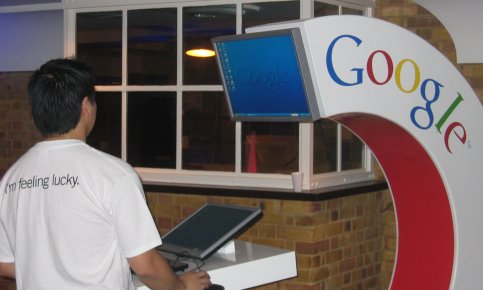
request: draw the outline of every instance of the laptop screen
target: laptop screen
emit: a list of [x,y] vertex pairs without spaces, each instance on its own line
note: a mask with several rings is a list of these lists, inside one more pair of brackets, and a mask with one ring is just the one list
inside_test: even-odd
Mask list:
[[173,253],[179,256],[185,256],[200,259],[204,259],[210,256],[216,250],[221,247],[249,226],[262,213],[261,209],[241,206],[216,204],[206,204],[188,217],[162,237],[162,244],[158,249],[164,251]]

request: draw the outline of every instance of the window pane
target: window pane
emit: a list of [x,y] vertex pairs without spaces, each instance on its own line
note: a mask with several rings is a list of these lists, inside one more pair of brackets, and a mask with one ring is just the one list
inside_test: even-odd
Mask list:
[[[235,5],[220,5],[216,6],[188,7],[183,8],[183,51],[186,52],[187,50],[204,48],[213,50],[211,42],[211,38],[218,36],[232,34],[236,34],[236,20]],[[183,83],[189,85],[198,85],[202,84],[206,85],[217,84],[221,84],[221,82],[215,57],[207,57],[205,58],[189,56],[183,53]]]
[[270,23],[292,20],[300,19],[300,1],[281,1],[279,2],[266,2],[246,4],[242,4],[243,10],[242,23],[244,32],[247,27],[250,27]]
[[338,5],[334,5],[321,2],[317,1],[315,1],[314,6],[314,17],[326,16],[331,15],[339,15],[339,9]]
[[177,13],[175,8],[164,9],[132,10],[128,12],[128,83],[131,85],[172,85],[176,84],[176,68],[177,64],[176,51],[176,35]]
[[175,168],[176,162],[176,96],[174,92],[138,92],[136,93],[129,93],[128,97],[127,118],[127,159],[129,163],[136,167]]
[[321,173],[333,172],[337,170],[337,124],[333,121],[326,119],[322,119],[314,122],[314,151],[313,170],[314,174]]
[[342,14],[345,15],[364,15],[364,11],[356,9],[344,7],[342,9]]
[[246,172],[271,173],[278,173],[289,174],[298,170],[299,157],[298,150],[298,136],[299,132],[298,127],[299,123],[271,122],[264,123],[260,122],[245,122],[242,126],[242,140],[243,144],[242,161],[242,170]]
[[183,169],[211,170],[216,171],[234,171],[235,167],[235,122],[231,121],[223,92],[187,92],[183,96]]
[[108,12],[78,13],[76,20],[77,21],[76,48],[77,58],[87,61],[93,66],[96,76],[96,83],[100,85],[117,85],[121,84],[122,35],[122,15],[121,11],[112,11]]
[[364,146],[362,141],[350,131],[346,128],[342,128],[342,165],[341,163],[342,170],[357,169],[362,168],[363,164]]
[[121,94],[112,92],[97,92],[96,95],[97,111],[96,122],[92,132],[90,134],[87,139],[88,144],[100,150],[120,158],[121,154]]
[[[276,122],[246,122],[242,124],[242,171],[247,172],[272,173],[278,173],[289,174],[298,170],[299,157],[298,150],[298,123]],[[300,18],[300,6],[299,1],[281,1],[277,2],[267,2],[244,4],[242,5],[243,13],[242,19],[243,31],[248,27],[277,22],[291,20],[295,20]]]

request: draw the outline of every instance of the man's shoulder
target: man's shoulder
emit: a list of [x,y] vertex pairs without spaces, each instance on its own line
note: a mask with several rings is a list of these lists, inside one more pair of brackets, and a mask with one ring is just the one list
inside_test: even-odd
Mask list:
[[107,153],[87,145],[88,149],[86,153],[89,154],[91,159],[90,162],[92,162],[93,166],[99,166],[103,167],[103,166],[112,168],[116,168],[121,171],[128,173],[133,173],[135,172],[132,166],[125,161],[120,158]]

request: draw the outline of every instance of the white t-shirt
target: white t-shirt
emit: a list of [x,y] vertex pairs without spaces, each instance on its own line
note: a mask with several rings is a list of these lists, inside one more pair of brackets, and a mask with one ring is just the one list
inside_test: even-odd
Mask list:
[[9,169],[0,182],[0,262],[15,262],[17,289],[35,290],[46,289],[50,290],[101,289],[134,289],[129,266],[126,259],[140,254],[161,244],[160,237],[148,208],[139,178],[131,166],[119,159],[99,151],[78,140],[40,141],[24,155]]

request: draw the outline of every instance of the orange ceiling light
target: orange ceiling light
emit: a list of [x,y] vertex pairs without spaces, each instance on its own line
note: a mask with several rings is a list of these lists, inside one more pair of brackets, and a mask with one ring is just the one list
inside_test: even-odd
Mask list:
[[215,56],[215,51],[210,49],[206,49],[198,48],[196,49],[191,49],[187,51],[186,52],[187,55],[194,57],[211,57]]

